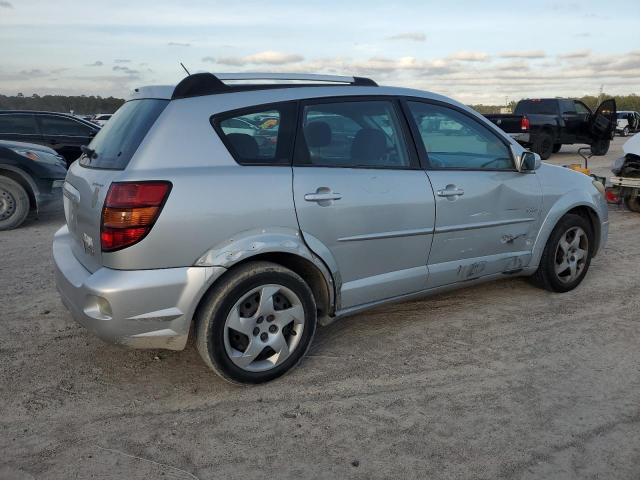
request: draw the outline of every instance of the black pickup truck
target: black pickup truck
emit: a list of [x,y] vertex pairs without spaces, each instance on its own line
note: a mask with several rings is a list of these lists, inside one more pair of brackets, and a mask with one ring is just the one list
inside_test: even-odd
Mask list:
[[602,102],[595,112],[578,100],[558,98],[547,98],[545,99],[526,99],[518,102],[512,114],[487,114],[486,117],[524,146],[539,154],[543,160],[548,159],[552,153],[558,152],[563,144],[589,144],[593,155],[605,155],[609,148],[610,141],[616,126],[616,105],[614,99],[609,99]]

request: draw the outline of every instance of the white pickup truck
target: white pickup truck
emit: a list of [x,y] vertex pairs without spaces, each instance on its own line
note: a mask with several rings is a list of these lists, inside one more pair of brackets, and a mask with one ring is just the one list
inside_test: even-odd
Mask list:
[[612,167],[612,172],[616,175],[609,179],[611,185],[615,196],[613,197],[623,201],[629,210],[640,213],[640,134],[636,134],[623,145],[624,156],[615,160]]

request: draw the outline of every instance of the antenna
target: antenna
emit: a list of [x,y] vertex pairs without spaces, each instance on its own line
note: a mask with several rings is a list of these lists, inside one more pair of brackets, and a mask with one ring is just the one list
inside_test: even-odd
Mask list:
[[181,61],[180,64],[187,74],[188,75],[190,75],[190,73]]

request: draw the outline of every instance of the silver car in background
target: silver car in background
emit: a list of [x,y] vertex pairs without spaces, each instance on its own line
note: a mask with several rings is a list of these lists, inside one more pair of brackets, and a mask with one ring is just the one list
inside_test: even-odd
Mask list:
[[176,86],[138,88],[84,150],[84,155],[70,167],[64,186],[66,225],[56,233],[53,245],[57,285],[64,303],[77,321],[105,340],[138,348],[184,349],[191,334],[204,361],[225,379],[239,383],[260,383],[276,378],[296,365],[310,346],[316,326],[388,302],[413,298],[503,277],[531,276],[535,283],[553,292],[567,292],[583,281],[591,260],[607,240],[608,216],[602,185],[581,173],[541,163],[539,156],[527,151],[476,112],[449,98],[421,91],[380,86],[367,78],[290,74],[199,74],[189,75]]

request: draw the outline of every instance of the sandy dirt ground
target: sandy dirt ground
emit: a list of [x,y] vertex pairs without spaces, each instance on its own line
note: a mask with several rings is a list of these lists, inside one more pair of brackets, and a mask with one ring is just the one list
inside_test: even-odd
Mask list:
[[[640,469],[640,216],[612,206],[609,245],[595,260],[582,286],[562,296],[537,289],[523,279],[496,282],[414,302],[384,307],[320,328],[308,356],[293,373],[271,384],[250,388],[234,387],[222,381],[206,368],[192,347],[182,352],[132,351],[103,343],[75,324],[60,302],[53,283],[50,246],[54,232],[65,220],[60,213],[33,219],[17,230],[0,234],[0,479],[208,479],[299,478],[596,479],[639,479]],[[607,174],[612,159],[621,154],[622,139],[616,139],[609,156],[591,161],[597,173]],[[576,148],[566,147],[550,161],[561,164],[576,160]]]

